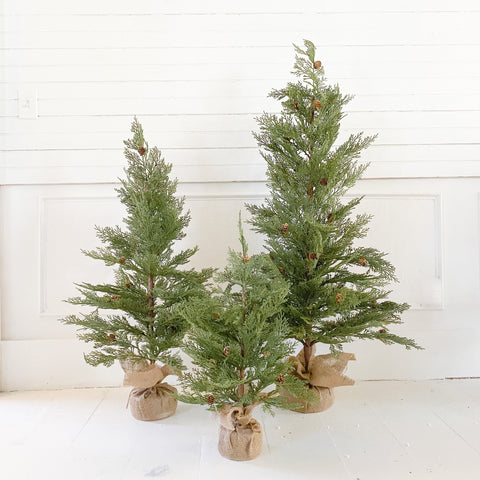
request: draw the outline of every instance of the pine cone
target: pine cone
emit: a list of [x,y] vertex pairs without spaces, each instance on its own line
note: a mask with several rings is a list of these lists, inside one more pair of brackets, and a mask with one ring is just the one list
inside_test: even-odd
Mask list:
[[124,256],[123,256],[119,258],[118,262],[123,265],[123,263],[124,265],[126,260],[125,258]]
[[314,62],[314,67],[315,69],[319,69],[322,65],[322,62],[318,60]]
[[294,110],[298,110],[298,103],[296,102],[294,102],[293,105]]
[[288,223],[285,223],[281,226],[280,231],[283,234],[287,233],[288,229]]
[[125,282],[125,287],[127,288],[131,288],[133,286],[132,283],[128,282],[126,284]]
[[231,347],[227,346],[223,349],[222,353],[224,356],[228,356],[230,353],[230,348]]
[[387,333],[387,330],[385,329],[380,329],[378,332],[378,333],[385,334]]
[[311,261],[317,260],[318,258],[318,256],[316,252],[312,252],[308,254],[308,259]]
[[247,253],[243,259],[243,263],[247,263],[250,259],[250,257]]
[[331,213],[329,213],[327,217],[327,222],[329,222],[329,223],[333,221],[335,218],[333,214]]
[[342,294],[341,293],[337,293],[336,297],[335,298],[336,303],[339,304],[340,304],[343,298]]
[[140,148],[139,146],[138,152],[141,156],[145,155],[146,151],[145,147],[141,146]]
[[276,382],[282,384],[285,382],[285,378],[283,374],[281,374],[277,377]]
[[315,192],[315,190],[314,186],[310,184],[308,188],[307,193],[310,198],[312,198]]
[[314,109],[317,110],[322,108],[322,105],[320,101],[316,100],[315,99],[314,105]]
[[116,339],[116,338],[115,334],[111,333],[113,334],[109,334],[108,337],[110,341],[114,342]]
[[271,354],[270,351],[265,351],[267,352],[262,352],[262,355],[266,357],[267,356],[269,356]]
[[278,268],[278,269],[281,274],[281,275],[285,275],[285,270],[281,267]]
[[364,257],[360,257],[362,258],[359,258],[358,262],[360,265],[364,267],[367,266],[367,261]]
[[220,319],[220,314],[216,312],[215,313],[214,311],[213,316],[215,319]]
[[326,178],[322,178],[319,183],[321,184],[319,185],[326,186],[328,183],[328,179]]
[[215,402],[215,398],[214,396],[210,394],[207,398],[206,400],[209,405],[211,405]]
[[113,300],[119,300],[120,298],[120,296],[118,295],[112,295],[111,298]]

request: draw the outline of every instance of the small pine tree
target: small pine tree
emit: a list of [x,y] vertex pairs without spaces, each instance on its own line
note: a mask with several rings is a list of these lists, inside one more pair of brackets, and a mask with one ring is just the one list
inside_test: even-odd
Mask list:
[[[217,274],[216,282],[225,286],[214,289],[209,296],[199,297],[181,306],[180,313],[190,325],[183,350],[193,359],[194,370],[184,374],[181,380],[185,393],[178,398],[187,403],[206,404],[210,410],[218,411],[228,405],[238,406],[243,408],[262,403],[267,410],[277,407],[286,407],[283,398],[278,395],[278,389],[282,387],[298,394],[303,390],[303,384],[298,379],[284,376],[293,367],[283,360],[292,350],[292,345],[285,341],[287,327],[282,314],[282,306],[288,292],[288,285],[266,254],[248,255],[248,247],[239,221],[241,252],[229,251],[228,264],[224,272]],[[272,386],[276,387],[266,393],[265,389]]]
[[190,328],[184,348],[195,366],[192,372],[184,374],[181,381],[185,392],[177,398],[188,403],[205,404],[220,414],[219,451],[224,457],[234,460],[250,460],[260,454],[263,440],[261,426],[251,415],[256,405],[261,404],[269,411],[274,407],[289,408],[286,399],[279,394],[283,388],[291,394],[305,398],[308,394],[302,381],[293,376],[286,375],[293,365],[283,360],[293,347],[285,342],[287,327],[281,313],[283,303],[288,292],[288,286],[266,254],[249,255],[240,220],[239,227],[242,250],[240,254],[230,250],[228,264],[224,272],[215,279],[225,286],[214,291],[211,296],[196,299],[181,308],[183,317],[188,321]]
[[210,278],[212,271],[208,269],[200,271],[181,269],[197,251],[197,247],[174,253],[173,248],[175,242],[183,238],[190,218],[188,213],[183,213],[184,198],[175,196],[177,181],[169,178],[171,166],[164,161],[158,148],[150,148],[145,140],[141,125],[135,117],[131,129],[134,138],[125,141],[124,153],[128,163],[125,170],[126,178],[120,180],[121,186],[116,190],[126,209],[125,230],[118,227],[96,227],[97,236],[105,246],[89,251],[82,252],[89,257],[103,261],[108,266],[116,266],[114,284],[99,284],[83,283],[77,284],[81,296],[69,299],[68,303],[96,307],[88,314],[69,315],[61,320],[64,324],[79,326],[78,338],[93,344],[93,351],[85,355],[86,362],[94,366],[101,364],[111,366],[115,360],[148,361],[152,363],[159,361],[178,369],[182,366],[181,358],[171,350],[180,346],[185,332],[186,323],[175,313],[175,307],[183,301],[204,291],[204,283]]
[[278,115],[264,113],[258,120],[260,132],[255,135],[267,165],[267,174],[271,196],[261,206],[249,205],[254,229],[266,236],[266,245],[275,264],[291,285],[284,312],[289,329],[288,336],[302,343],[306,373],[316,343],[328,344],[332,352],[342,350],[342,344],[358,339],[376,339],[388,344],[398,343],[408,348],[419,348],[413,340],[388,332],[388,325],[401,323],[400,315],[409,305],[386,300],[389,292],[384,288],[395,279],[394,268],[385,258],[385,254],[373,248],[355,246],[353,241],[366,235],[370,215],[352,215],[361,198],[345,202],[342,197],[362,175],[367,166],[358,163],[359,154],[372,143],[375,137],[366,137],[361,133],[352,135],[343,143],[335,146],[345,105],[352,98],[341,94],[338,85],[327,86],[321,62],[315,59],[315,48],[312,42],[305,41],[305,49],[294,46],[297,54],[293,72],[300,80],[281,89],[271,91],[270,96],[281,101],[283,111]]

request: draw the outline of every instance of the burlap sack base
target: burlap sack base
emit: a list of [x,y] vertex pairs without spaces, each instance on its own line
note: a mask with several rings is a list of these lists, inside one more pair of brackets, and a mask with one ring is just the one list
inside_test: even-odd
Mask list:
[[153,365],[150,361],[143,359],[126,359],[119,361],[121,367],[126,374],[130,374],[134,372],[139,372],[146,371],[151,369]]
[[161,420],[169,417],[175,413],[178,401],[171,395],[177,393],[176,388],[162,381],[169,375],[178,373],[166,364],[160,367],[147,361],[142,361],[133,363],[127,363],[121,366],[125,370],[124,385],[131,385],[134,387],[130,393],[128,404],[129,404],[131,413],[134,418],[144,421],[152,421]]
[[130,412],[135,419],[143,421],[153,421],[165,419],[173,415],[176,410],[178,402],[171,394],[177,393],[177,389],[164,381],[152,387],[146,388],[135,388],[131,391],[129,399]]
[[302,406],[294,410],[292,407],[292,411],[300,413],[315,413],[322,412],[328,409],[333,405],[335,397],[333,388],[311,386],[310,388],[314,393],[318,400],[314,402],[306,402],[305,400],[295,397],[286,390],[281,388],[281,395],[286,399],[288,404],[299,404]]
[[292,374],[307,382],[309,387],[315,394],[318,400],[314,402],[306,402],[304,399],[296,398],[283,388],[282,394],[286,399],[289,404],[302,404],[301,408],[291,410],[301,413],[316,413],[324,411],[330,408],[334,402],[334,393],[333,388],[343,386],[352,385],[356,382],[343,374],[349,360],[355,360],[355,355],[351,353],[345,353],[343,352],[336,356],[328,354],[315,356],[315,346],[312,347],[312,356],[309,363],[309,371],[305,372],[305,363],[304,352],[302,349],[297,356],[289,358],[296,364],[296,369]]
[[255,405],[244,407],[239,407],[226,405],[220,413],[220,423],[218,449],[220,454],[225,458],[236,461],[244,461],[251,460],[259,456],[263,447],[263,434],[261,426],[257,420],[251,417],[251,413]]

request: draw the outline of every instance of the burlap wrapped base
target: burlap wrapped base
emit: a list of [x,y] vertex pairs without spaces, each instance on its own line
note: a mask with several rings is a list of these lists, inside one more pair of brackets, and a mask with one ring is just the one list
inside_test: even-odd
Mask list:
[[283,390],[283,394],[289,404],[300,404],[301,407],[293,410],[302,413],[315,413],[325,411],[333,405],[334,401],[334,387],[352,385],[356,382],[343,374],[348,362],[355,359],[355,355],[350,353],[342,353],[337,356],[330,355],[330,354],[314,356],[314,347],[313,345],[308,371],[308,373],[305,368],[305,362],[303,349],[296,357],[290,357],[290,360],[295,362],[297,368],[292,374],[308,382],[308,387],[316,396],[319,401],[309,402],[295,397],[285,390]]
[[150,361],[146,360],[138,359],[128,359],[124,360],[120,360],[120,364],[125,374],[124,380],[124,384],[130,384],[129,381],[132,375],[138,372],[143,372],[151,370],[153,365]]
[[133,417],[139,420],[148,421],[160,420],[169,417],[175,413],[178,401],[171,395],[178,393],[174,387],[163,381],[168,375],[177,373],[172,368],[166,365],[160,368],[154,363],[147,361],[131,361],[127,360],[120,362],[125,373],[124,381],[124,385],[130,385],[134,387],[130,393],[128,404]]
[[147,388],[135,388],[131,391],[129,401],[130,410],[133,417],[139,420],[148,421],[160,420],[169,417],[175,413],[177,406],[177,400],[170,395],[177,393],[177,389],[165,382],[158,382],[155,386]]
[[331,407],[334,402],[334,392],[333,388],[324,387],[310,386],[310,390],[314,393],[317,398],[312,402],[308,402],[302,399],[295,397],[283,388],[281,393],[286,399],[288,404],[299,404],[302,406],[291,410],[301,413],[316,413],[324,411]]
[[223,408],[220,414],[220,424],[218,450],[222,456],[231,460],[240,461],[250,460],[255,458],[261,453],[263,444],[263,436],[262,429],[257,420],[251,417],[251,413],[255,405],[251,405],[247,407],[240,407],[228,405]]

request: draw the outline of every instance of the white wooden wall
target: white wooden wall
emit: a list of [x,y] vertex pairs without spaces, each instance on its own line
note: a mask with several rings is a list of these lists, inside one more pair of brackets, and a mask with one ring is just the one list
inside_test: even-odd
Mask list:
[[[363,157],[372,163],[366,177],[353,191],[367,195],[361,208],[375,214],[367,242],[389,252],[401,282],[393,286],[394,298],[412,303],[399,333],[415,337],[427,350],[410,352],[367,342],[347,346],[359,358],[348,373],[356,379],[436,378],[480,375],[480,227],[480,33],[480,6],[478,0],[330,1],[242,1],[64,0],[3,0],[0,4],[1,21],[0,174],[0,390],[119,384],[121,376],[118,368],[93,368],[83,364],[84,345],[75,339],[74,330],[57,323],[58,318],[75,310],[61,300],[75,294],[73,281],[108,279],[108,270],[81,255],[79,249],[97,246],[92,226],[119,223],[122,214],[113,190],[115,180],[123,171],[122,140],[128,137],[133,114],[140,118],[150,143],[158,145],[173,166],[193,217],[186,243],[201,246],[193,265],[223,265],[228,245],[236,247],[236,217],[244,202],[261,201],[265,194],[264,166],[250,132],[256,128],[254,117],[264,111],[278,111],[279,106],[266,96],[272,88],[284,86],[294,61],[292,45],[307,37],[315,43],[329,79],[340,84],[343,92],[357,95],[348,108],[342,135],[361,130],[380,137]],[[19,112],[30,115],[37,99],[38,118],[19,118]],[[249,235],[253,251],[261,248],[261,239]],[[33,108],[24,110],[26,99]]]

